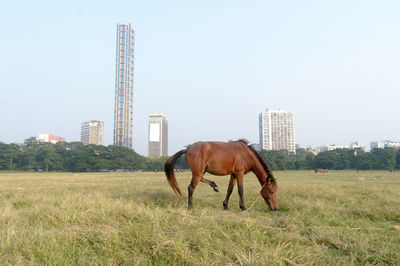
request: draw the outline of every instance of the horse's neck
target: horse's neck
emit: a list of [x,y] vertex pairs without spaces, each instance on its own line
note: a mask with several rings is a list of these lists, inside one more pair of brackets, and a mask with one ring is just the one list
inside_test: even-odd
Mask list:
[[267,177],[267,174],[262,166],[260,162],[256,161],[255,161],[253,166],[253,170],[252,170],[258,179],[261,185],[264,185],[266,181]]

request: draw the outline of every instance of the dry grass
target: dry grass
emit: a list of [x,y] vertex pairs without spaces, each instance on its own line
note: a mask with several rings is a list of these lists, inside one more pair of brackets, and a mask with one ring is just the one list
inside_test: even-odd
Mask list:
[[[393,227],[400,224],[400,174],[384,172],[348,172],[336,171],[325,174],[315,174],[310,171],[286,171],[276,173],[280,188],[279,195],[280,211],[270,212],[259,195],[260,187],[255,177],[249,174],[245,179],[245,202],[249,208],[255,201],[255,205],[246,212],[239,211],[237,191],[232,194],[229,211],[222,211],[222,205],[229,177],[207,176],[219,185],[221,192],[216,193],[206,184],[200,183],[194,194],[194,210],[187,211],[186,197],[178,201],[162,173],[90,173],[86,174],[48,173],[0,173],[0,264],[216,264],[317,264],[400,264],[400,232]],[[178,180],[184,192],[190,180],[189,173],[178,173]]]

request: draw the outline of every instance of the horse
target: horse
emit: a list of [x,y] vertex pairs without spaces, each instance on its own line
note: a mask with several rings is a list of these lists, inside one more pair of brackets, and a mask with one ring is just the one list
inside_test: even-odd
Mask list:
[[251,171],[255,174],[262,188],[260,192],[261,195],[271,211],[278,210],[278,204],[277,196],[278,188],[277,183],[270,168],[265,162],[257,151],[244,140],[242,139],[237,141],[223,142],[212,141],[204,142],[200,141],[193,144],[184,149],[179,151],[167,159],[164,168],[167,180],[173,190],[177,195],[182,196],[181,192],[174,174],[174,166],[176,161],[181,155],[185,154],[186,160],[192,174],[192,178],[188,188],[188,208],[193,209],[193,194],[196,187],[200,181],[209,184],[217,193],[219,189],[216,183],[203,177],[206,172],[217,176],[230,175],[230,179],[225,200],[223,202],[223,206],[224,210],[228,210],[228,201],[236,182],[238,183],[239,206],[243,211],[246,210],[243,197],[243,181],[244,175]]
[[326,173],[327,171],[327,169],[315,169],[315,173]]

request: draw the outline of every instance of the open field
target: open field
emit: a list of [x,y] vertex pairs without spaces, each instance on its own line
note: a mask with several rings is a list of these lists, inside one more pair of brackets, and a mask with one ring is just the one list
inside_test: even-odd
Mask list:
[[400,173],[381,172],[377,171],[363,172],[332,171],[326,174],[315,174],[310,171],[285,171],[274,173],[278,179],[280,209],[276,212],[270,212],[259,194],[260,186],[252,173],[245,177],[244,190],[246,207],[251,209],[243,213],[239,208],[237,190],[232,194],[228,212],[221,209],[229,178],[205,175],[219,185],[221,191],[217,194],[206,184],[200,183],[194,194],[194,209],[188,212],[186,189],[190,181],[189,173],[178,173],[177,177],[181,190],[185,192],[183,200],[178,200],[169,186],[163,173],[0,173],[0,264],[204,264],[269,264],[278,265],[313,264],[317,265],[368,264],[400,264],[400,232],[394,229],[400,225]]

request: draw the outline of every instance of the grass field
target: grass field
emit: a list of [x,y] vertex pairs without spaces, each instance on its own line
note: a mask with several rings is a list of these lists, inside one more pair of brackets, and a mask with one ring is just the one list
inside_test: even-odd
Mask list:
[[0,173],[0,264],[188,264],[192,265],[227,264],[247,265],[251,264],[294,265],[298,264],[331,265],[356,264],[400,264],[400,231],[395,230],[400,224],[400,173],[378,172],[356,172],[334,171],[324,174],[315,174],[310,171],[285,171],[274,173],[278,179],[280,210],[271,213],[259,194],[260,186],[253,174],[246,175],[244,185],[245,201],[248,211],[242,212],[238,206],[237,188],[232,195],[228,211],[223,211],[222,205],[229,178],[206,175],[220,186],[220,192],[216,193],[206,184],[200,183],[194,194],[194,210],[187,210],[187,187],[190,181],[189,173],[178,173],[177,177],[181,190],[185,192],[182,200],[178,200],[169,186],[163,173]]

